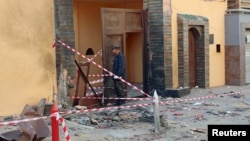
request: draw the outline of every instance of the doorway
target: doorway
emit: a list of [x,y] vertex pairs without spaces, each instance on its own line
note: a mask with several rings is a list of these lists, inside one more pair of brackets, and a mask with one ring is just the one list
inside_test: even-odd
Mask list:
[[195,87],[197,83],[196,82],[196,53],[197,43],[196,43],[198,36],[199,38],[199,34],[197,30],[198,29],[196,29],[192,27],[193,28],[190,28],[188,32],[189,38],[188,37],[189,47],[189,86],[190,88]]
[[[101,8],[102,26],[103,46],[102,44],[103,54],[103,63],[104,67],[111,71],[113,64],[113,57],[111,47],[116,44],[122,48],[122,52],[125,56],[126,62],[126,80],[130,83],[141,86],[143,79],[142,80],[143,74],[142,66],[143,62],[142,60],[143,44],[143,14],[142,10],[138,9],[131,9],[109,8]],[[113,81],[112,77],[105,77],[104,86],[105,87],[104,94],[108,97],[114,95],[114,91],[108,88],[113,88]],[[134,97],[134,93],[128,92],[128,98],[129,97]],[[129,92],[132,89],[128,89]]]
[[[208,21],[206,17],[192,15],[182,14],[178,14],[178,70],[178,74],[179,86],[184,87],[188,87],[192,88],[197,85],[201,88],[208,88],[209,86],[209,28],[208,24],[209,25]],[[190,23],[190,20],[192,20],[192,23]],[[188,47],[191,46],[191,48]]]

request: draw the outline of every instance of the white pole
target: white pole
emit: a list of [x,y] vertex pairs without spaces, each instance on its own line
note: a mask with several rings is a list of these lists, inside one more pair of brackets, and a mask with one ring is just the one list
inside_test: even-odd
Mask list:
[[155,133],[159,133],[160,129],[160,125],[159,110],[159,101],[158,96],[156,91],[155,89],[154,94],[153,108],[154,110],[154,129]]

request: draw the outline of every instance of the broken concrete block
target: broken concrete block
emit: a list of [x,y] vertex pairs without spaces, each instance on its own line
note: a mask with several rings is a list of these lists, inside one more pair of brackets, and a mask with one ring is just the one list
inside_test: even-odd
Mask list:
[[244,111],[249,109],[249,106],[247,105],[243,102],[238,102],[234,104],[235,110],[236,111]]
[[172,114],[175,116],[179,116],[183,115],[183,113],[179,111],[177,111]]
[[76,108],[74,109],[81,110],[86,110],[88,108],[85,106],[78,105],[74,107]]
[[168,128],[168,120],[167,116],[163,115],[165,116],[160,116],[160,122],[162,127]]
[[27,137],[19,130],[12,130],[14,131],[10,131],[0,134],[0,141],[27,141]]
[[39,119],[39,120],[24,122],[19,123],[17,124],[19,128],[18,130],[14,130],[3,133],[0,136],[0,141],[41,141],[47,137],[50,136],[50,130],[46,123],[45,123],[44,119]]
[[195,119],[198,120],[203,120],[204,118],[202,114],[197,114],[196,116],[195,114]]
[[44,98],[42,98],[38,104],[36,110],[37,114],[41,116],[43,116],[44,111],[46,102],[46,99]]
[[121,119],[117,116],[115,116],[111,119],[114,121],[120,121]]
[[46,102],[46,99],[44,98],[42,98],[38,104],[39,105],[32,105],[26,104],[22,111],[20,115],[21,117],[26,116],[43,116]]

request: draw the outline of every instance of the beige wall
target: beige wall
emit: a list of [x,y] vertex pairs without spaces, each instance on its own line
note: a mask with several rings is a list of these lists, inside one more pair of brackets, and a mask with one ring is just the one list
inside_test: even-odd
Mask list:
[[0,76],[1,79],[0,84],[0,116],[14,114],[20,114],[25,104],[37,104],[41,98],[48,98],[51,102],[52,98],[53,81],[55,81],[55,52],[51,47],[54,38],[53,7],[53,0],[34,0],[30,1],[12,0],[0,0],[0,7],[0,45],[1,49],[0,54],[0,65],[1,63]]
[[[224,27],[224,14],[227,6],[226,1],[211,1],[195,0],[189,1],[181,0],[164,0],[164,8],[166,15],[169,11],[169,8],[172,13],[172,34],[173,40],[172,38],[173,46],[173,76],[178,76],[178,62],[177,49],[178,51],[177,44],[178,40],[177,39],[177,14],[187,14],[198,15],[206,17],[209,19],[209,34],[214,34],[214,44],[209,45],[209,67],[210,75],[209,73],[210,79],[210,87],[218,86],[226,84],[225,83],[225,57],[224,42],[225,37],[224,32],[225,34]],[[216,44],[220,44],[221,46],[221,53],[217,53],[216,50]],[[178,77],[174,77],[174,86],[177,87],[178,85]],[[170,2],[171,1],[171,6],[169,6]]]
[[[142,0],[136,0],[132,3],[112,3],[108,2],[108,0],[105,2],[101,1],[97,2],[87,2],[83,0],[76,0],[74,1],[75,5],[74,12],[75,25],[76,45],[76,49],[85,54],[85,53],[88,48],[92,48],[96,54],[101,48],[102,50],[102,31],[101,14],[100,10],[102,7],[111,8],[121,8],[138,9],[142,9]],[[136,74],[141,74],[139,75],[134,75],[137,76],[133,78],[133,82],[134,81],[142,82],[142,67],[139,68],[140,69],[133,69],[132,67],[136,66],[138,67],[138,62],[141,64],[140,66],[142,66],[142,60],[142,59],[136,60],[139,60],[135,64],[135,61],[128,62],[128,59],[127,62],[128,68],[131,68],[128,73],[132,71],[136,70]],[[103,71],[92,64],[90,67],[90,74],[102,74]],[[141,40],[137,40],[137,43],[132,44],[132,42],[130,45],[142,47],[142,37],[141,35]],[[135,52],[135,56],[137,54],[136,58],[141,58],[142,58],[142,54],[142,50],[139,49],[134,51],[138,51],[140,52]],[[99,64],[102,64],[102,60],[101,56],[97,56],[94,60],[95,61]],[[81,57],[77,57],[79,61],[83,61],[85,60]],[[98,78],[94,78],[90,77],[89,80],[94,80]],[[132,38],[127,41],[134,41]],[[88,56],[91,57],[93,56]]]

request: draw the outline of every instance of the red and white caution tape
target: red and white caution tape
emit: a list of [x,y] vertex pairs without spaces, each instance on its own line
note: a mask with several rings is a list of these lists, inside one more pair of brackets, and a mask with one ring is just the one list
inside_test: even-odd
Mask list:
[[95,57],[96,59],[97,55],[101,54],[101,51],[103,50],[99,50],[92,58],[90,58],[89,62],[91,62]]
[[146,93],[142,90],[128,82],[118,76],[111,72],[107,70],[107,69],[100,65],[95,62],[96,61],[91,60],[83,54],[76,50],[70,47],[70,46],[63,42],[59,40],[55,40],[62,45],[76,54],[82,57],[88,61],[90,61],[90,62],[98,67],[104,71],[108,73],[112,76],[116,76],[117,77],[123,82],[127,85],[138,91],[143,94],[149,97],[151,97],[150,95]]
[[[95,95],[94,93],[86,93],[86,96],[90,96]],[[96,92],[96,94],[103,94],[103,92]]]
[[219,97],[225,96],[236,95],[249,92],[249,90],[247,90],[243,91],[235,92],[223,94],[213,95],[204,96],[191,98],[186,98],[184,99],[178,98],[174,100],[170,100],[161,102],[159,104],[163,105],[165,104],[174,103],[183,102],[194,101],[198,100],[209,99]]
[[11,125],[15,125],[19,123],[25,122],[38,120],[41,119],[46,119],[49,117],[44,117],[46,116],[42,117],[38,117],[34,118],[23,119],[14,121],[2,122],[0,124],[0,128],[2,126]]
[[[206,96],[199,97],[189,98],[182,99],[178,98],[175,100],[171,100],[160,102],[161,105],[172,103],[183,102],[199,100],[206,99],[214,98],[219,97],[234,95],[244,94],[245,93],[249,93],[250,91],[250,90],[245,90],[243,91],[235,92],[223,94],[210,95]],[[153,105],[150,103],[146,103],[148,104],[141,104],[126,106],[109,107],[103,108],[99,108],[83,110],[75,110],[67,112],[63,112],[67,114],[74,113],[81,113],[88,112],[103,111],[108,110],[121,109],[125,109],[139,107],[145,107]],[[60,114],[52,114],[51,116],[47,117],[40,117],[25,119],[13,121],[3,122],[0,123],[0,128],[1,126],[10,125],[15,125],[19,123],[24,122],[32,121],[42,119],[46,119],[52,116],[56,116],[58,119],[58,115]]]
[[62,126],[65,137],[66,141],[71,141],[68,131],[66,126],[65,121],[63,118],[60,118],[60,122],[62,123]]
[[114,98],[100,97],[71,97],[74,99],[103,99],[116,100],[120,100],[118,99],[123,100],[131,100],[140,101],[144,101],[153,100],[153,98]]
[[109,74],[90,74],[87,76],[92,77],[107,77],[112,75]]
[[100,79],[96,80],[89,82],[91,84],[95,84],[104,82],[103,81],[103,79]]
[[[153,105],[151,104],[153,103],[149,103],[145,104],[141,104],[125,106],[110,107],[102,108],[98,108],[82,110],[75,110],[67,112],[68,114],[75,113],[79,113],[92,112],[96,112],[110,110],[121,109],[125,109],[139,107],[145,107]],[[250,91],[239,91],[241,92],[237,92],[225,94],[216,95],[204,96],[200,97],[188,98],[184,99],[178,98],[174,100],[165,101],[158,103],[161,105],[172,103],[182,102],[193,101],[197,100],[208,99],[218,97],[224,96],[235,95],[245,93]]]
[[63,114],[75,114],[79,113],[94,112],[98,112],[111,110],[122,109],[126,109],[140,107],[145,107],[153,105],[150,103],[146,103],[148,104],[140,104],[125,106],[117,106],[109,107],[101,108],[97,108],[82,110],[74,110],[66,112],[61,113]]
[[[99,90],[103,90],[104,88],[115,89],[112,87],[92,87],[94,89]],[[87,89],[91,89],[91,87],[87,87],[89,88]]]
[[59,114],[60,113],[54,113],[49,116],[36,117],[32,118],[22,119],[13,121],[1,122],[0,124],[0,128],[2,126],[11,125],[15,125],[19,123],[33,121],[43,119],[48,119],[46,118],[53,117],[54,116],[58,118]]

